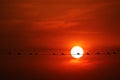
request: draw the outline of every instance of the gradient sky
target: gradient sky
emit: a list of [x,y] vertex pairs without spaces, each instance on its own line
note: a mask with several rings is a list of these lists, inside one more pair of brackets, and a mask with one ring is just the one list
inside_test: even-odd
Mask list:
[[[0,0],[0,54],[2,54],[2,50],[5,50],[8,54],[8,50],[14,50],[12,55],[0,55],[0,79],[3,80],[49,80],[105,80],[120,80],[120,54],[113,55],[111,52],[110,55],[105,54],[107,50],[115,50],[120,49],[120,0]],[[85,52],[90,51],[94,51],[93,55],[85,55],[81,58],[77,60],[72,58],[70,55],[64,56],[55,56],[51,55],[45,56],[38,55],[38,56],[34,55],[36,51],[31,55],[15,55],[13,54],[17,54],[17,50],[24,50],[27,52],[21,52],[21,54],[27,54],[31,53],[26,50],[35,50],[39,49],[46,53],[53,53],[55,50],[55,53],[60,54],[63,52],[69,54],[71,48],[76,45],[82,46]],[[105,50],[104,54],[97,55],[95,54],[98,50],[103,51]],[[41,52],[37,53],[41,54]]]
[[62,48],[68,49],[75,45],[80,45],[86,49],[92,48],[98,46],[108,46],[106,47],[115,46],[119,46],[120,44],[120,39],[119,35],[120,25],[120,1],[118,0],[16,0],[1,0],[0,3],[0,44],[3,45],[1,48],[59,48],[57,49]]

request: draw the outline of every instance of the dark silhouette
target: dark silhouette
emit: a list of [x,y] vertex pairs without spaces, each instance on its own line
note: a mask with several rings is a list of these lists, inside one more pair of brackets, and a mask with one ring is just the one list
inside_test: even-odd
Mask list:
[[29,53],[29,55],[32,55],[32,53]]
[[38,55],[37,51],[35,54],[36,55]]
[[110,55],[110,52],[107,52],[108,55]]
[[95,54],[99,55],[101,53],[98,52]]
[[80,53],[77,53],[77,55],[80,55]]
[[64,55],[64,53],[60,54],[63,55]]
[[20,51],[19,53],[18,51],[18,55],[21,55]]
[[10,51],[9,50],[8,55],[11,55],[13,53]]
[[113,54],[116,54],[116,52],[113,52]]
[[54,52],[53,55],[56,55]]
[[87,53],[87,55],[90,55],[90,53]]

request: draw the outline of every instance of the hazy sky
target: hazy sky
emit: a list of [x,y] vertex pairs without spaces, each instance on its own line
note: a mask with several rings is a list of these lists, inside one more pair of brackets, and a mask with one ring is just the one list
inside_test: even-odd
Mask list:
[[[1,54],[2,49],[25,49],[25,50],[33,48],[48,51],[52,54],[54,50],[58,50],[57,54],[61,54],[62,50],[65,54],[69,54],[71,48],[75,45],[79,45],[83,47],[84,51],[91,50],[95,49],[96,50],[92,55],[85,55],[79,59],[73,59],[71,55],[57,56],[49,55],[51,56],[45,55],[34,55],[36,51],[32,52],[33,55],[24,56],[26,55],[19,55],[15,56],[14,54],[17,54],[17,52],[12,51],[12,55],[0,55],[0,77],[1,80],[48,80],[46,79],[53,80],[120,80],[120,54],[113,54],[113,51],[110,52],[110,55],[107,55],[106,52],[103,54],[97,55],[95,54],[99,47],[103,50],[106,48],[109,49],[108,47],[116,48],[120,48],[120,0],[0,0],[0,54]],[[21,54],[25,54],[22,51]],[[37,52],[40,54],[42,52]],[[26,53],[29,54],[29,52]]]
[[26,48],[30,47],[37,48],[70,48],[75,45],[80,45],[85,48],[90,48],[96,46],[119,46],[120,44],[120,36],[119,38],[120,31],[119,33],[120,27],[120,1],[118,0],[1,0],[0,3],[0,44],[3,45],[1,48]]

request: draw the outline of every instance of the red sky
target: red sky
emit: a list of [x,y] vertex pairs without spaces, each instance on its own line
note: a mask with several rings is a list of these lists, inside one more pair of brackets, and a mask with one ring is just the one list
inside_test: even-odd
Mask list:
[[119,53],[117,56],[112,54],[110,55],[106,55],[106,52],[98,56],[93,53],[94,55],[87,56],[87,55],[78,60],[73,59],[70,55],[66,56],[45,56],[27,55],[29,56],[24,55],[16,56],[14,55],[15,51],[20,50],[26,50],[21,54],[30,53],[27,50],[31,51],[35,49],[39,49],[48,53],[53,53],[54,51],[59,54],[62,52],[69,54],[70,50],[73,46],[78,45],[82,46],[86,53],[88,51],[93,51],[95,52],[99,50],[102,51],[106,50],[120,49],[120,1],[118,0],[0,0],[0,51],[4,50],[8,53],[7,49],[15,50],[12,55],[0,55],[0,79],[3,80],[30,80],[48,80],[46,79],[55,80],[95,80],[120,80],[119,73],[120,75],[120,69]]
[[115,46],[119,46],[120,44],[120,36],[119,38],[120,31],[119,33],[120,27],[119,29],[120,23],[120,10],[119,12],[120,7],[119,0],[67,0],[38,0],[1,0],[0,3],[0,9],[1,7],[0,14],[1,18],[0,19],[0,43],[3,45],[2,48],[26,48],[30,47],[35,48],[63,48],[68,49],[77,44],[87,49],[89,48],[93,48],[97,46],[108,46],[106,47]]

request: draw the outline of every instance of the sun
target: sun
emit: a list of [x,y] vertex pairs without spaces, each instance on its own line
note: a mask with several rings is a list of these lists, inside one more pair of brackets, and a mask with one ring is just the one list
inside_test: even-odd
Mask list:
[[78,46],[74,46],[71,50],[71,56],[75,58],[81,58],[83,56],[84,52],[82,48],[83,47]]

